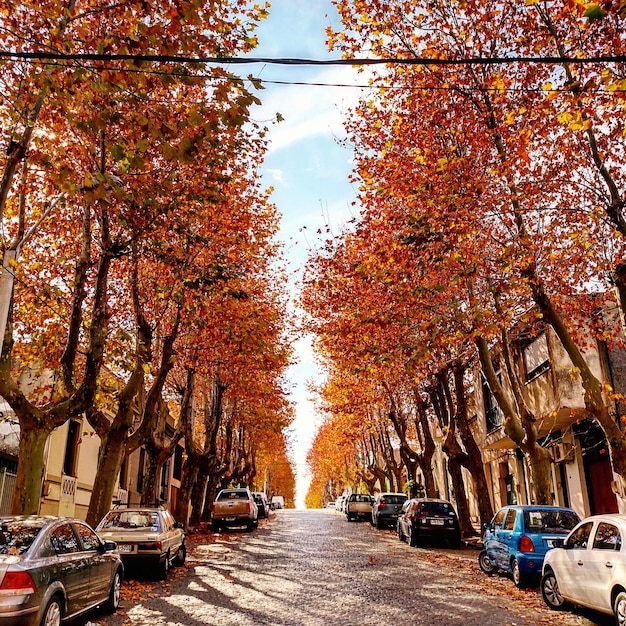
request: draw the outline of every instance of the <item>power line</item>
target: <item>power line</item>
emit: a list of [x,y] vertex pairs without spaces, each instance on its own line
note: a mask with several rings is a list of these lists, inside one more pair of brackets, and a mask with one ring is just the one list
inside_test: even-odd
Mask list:
[[408,58],[362,58],[321,60],[317,59],[252,57],[193,57],[173,55],[146,55],[83,53],[71,54],[52,52],[0,51],[0,59],[26,59],[80,61],[128,61],[140,63],[176,63],[229,65],[260,64],[295,66],[340,66],[397,65],[418,65],[422,66],[433,65],[445,66],[511,64],[518,63],[552,65],[570,64],[621,63],[626,62],[626,55],[587,57],[474,57],[463,59],[449,59],[416,57]]

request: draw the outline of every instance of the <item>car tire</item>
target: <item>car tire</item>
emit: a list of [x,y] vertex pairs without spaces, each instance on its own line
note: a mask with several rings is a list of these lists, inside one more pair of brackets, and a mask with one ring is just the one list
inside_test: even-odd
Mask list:
[[403,542],[405,541],[405,538],[403,532],[402,532],[400,524],[398,524],[397,527],[397,532],[399,540]]
[[162,580],[166,580],[168,577],[171,565],[170,560],[170,556],[169,551],[165,557],[164,561],[160,564],[159,569],[159,578]]
[[43,613],[40,626],[60,626],[63,614],[63,607],[61,598],[57,595],[54,595],[49,601]]
[[110,613],[115,613],[120,605],[122,582],[122,574],[119,568],[115,573],[110,589],[108,599],[104,607],[105,612]]
[[215,533],[220,531],[220,524],[216,522],[212,522],[211,525],[211,531]]
[[186,544],[182,543],[179,549],[175,558],[174,564],[177,566],[183,566],[186,560]]
[[511,562],[511,573],[515,586],[519,588],[523,588],[526,582],[525,578],[522,574],[517,559],[513,558]]
[[413,526],[409,526],[408,542],[411,548],[412,547],[417,547],[418,545],[418,538],[417,534],[412,527]]
[[616,626],[626,626],[626,592],[622,591],[615,598],[613,605],[613,611],[614,613]]
[[[553,610],[561,610],[566,607],[567,603],[561,595],[559,589],[557,580],[554,572],[550,569],[548,569],[541,579],[540,586],[543,599],[548,607]],[[626,605],[623,609],[626,610]]]
[[479,554],[478,559],[479,566],[481,570],[485,573],[489,575],[495,574],[498,568],[495,564],[490,560],[486,550],[482,550]]

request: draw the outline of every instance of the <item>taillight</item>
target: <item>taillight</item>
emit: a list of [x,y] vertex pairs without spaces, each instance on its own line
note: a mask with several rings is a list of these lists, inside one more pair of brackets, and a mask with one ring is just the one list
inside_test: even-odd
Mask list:
[[5,596],[13,596],[31,594],[35,593],[37,589],[33,580],[28,572],[20,571],[15,572],[6,572],[0,586],[0,595]]
[[533,543],[531,538],[527,536],[522,536],[521,540],[520,541],[520,551],[523,552],[535,552],[534,544]]
[[250,513],[251,509],[251,505],[249,501],[248,501],[246,505],[247,514],[248,513]]
[[386,508],[386,502],[383,500],[381,500],[379,504],[379,510],[382,510]]
[[151,542],[139,543],[138,545],[138,549],[141,550],[161,550],[162,548],[162,542],[160,541],[154,541],[156,542]]

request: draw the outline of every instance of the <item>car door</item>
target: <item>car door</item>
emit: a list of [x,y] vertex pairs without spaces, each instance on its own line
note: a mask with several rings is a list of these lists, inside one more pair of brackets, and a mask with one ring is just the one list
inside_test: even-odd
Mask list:
[[406,537],[409,533],[408,525],[410,524],[410,517],[413,500],[407,500],[403,506],[401,513],[398,519],[398,523],[400,527],[402,534]]
[[622,540],[619,528],[615,525],[605,521],[600,521],[596,526],[587,550],[581,552],[577,566],[576,586],[585,603],[600,610],[606,611],[611,609],[611,592],[613,575],[616,568],[622,546]]
[[502,541],[502,525],[509,509],[503,508],[495,515],[484,535],[484,546],[490,561],[500,567],[503,561],[503,553],[504,547]]
[[90,528],[84,524],[74,523],[74,527],[79,537],[82,548],[82,552],[89,561],[89,602],[92,604],[106,599],[109,593],[112,574],[112,563],[109,555],[105,554],[102,544],[95,532]]
[[89,589],[90,589],[89,577],[90,557],[82,551],[77,537],[70,523],[62,523],[53,529],[50,538],[51,545],[57,557],[58,577],[65,589],[67,598],[68,614],[73,614],[83,610],[90,605]]
[[510,569],[511,557],[517,550],[517,546],[519,541],[519,533],[517,529],[518,521],[521,522],[523,517],[520,513],[518,520],[518,509],[510,508],[507,512],[504,519],[502,527],[496,530],[496,542],[498,554],[498,562],[499,566],[505,569]]
[[579,524],[566,539],[563,550],[559,551],[559,560],[554,566],[559,588],[563,596],[574,601],[583,603],[586,596],[584,571],[583,569],[590,537],[594,522],[590,521]]

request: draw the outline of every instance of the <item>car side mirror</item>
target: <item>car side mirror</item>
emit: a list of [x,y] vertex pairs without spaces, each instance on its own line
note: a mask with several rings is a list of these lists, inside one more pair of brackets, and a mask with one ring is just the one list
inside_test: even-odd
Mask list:
[[484,525],[484,529],[488,531],[492,531],[493,529],[491,523],[485,523]]
[[179,529],[183,529],[184,531],[184,524],[181,522],[175,522],[174,527],[175,528]]
[[108,540],[102,541],[104,542],[102,543],[104,552],[108,552],[115,551],[117,548],[117,543],[113,541]]

